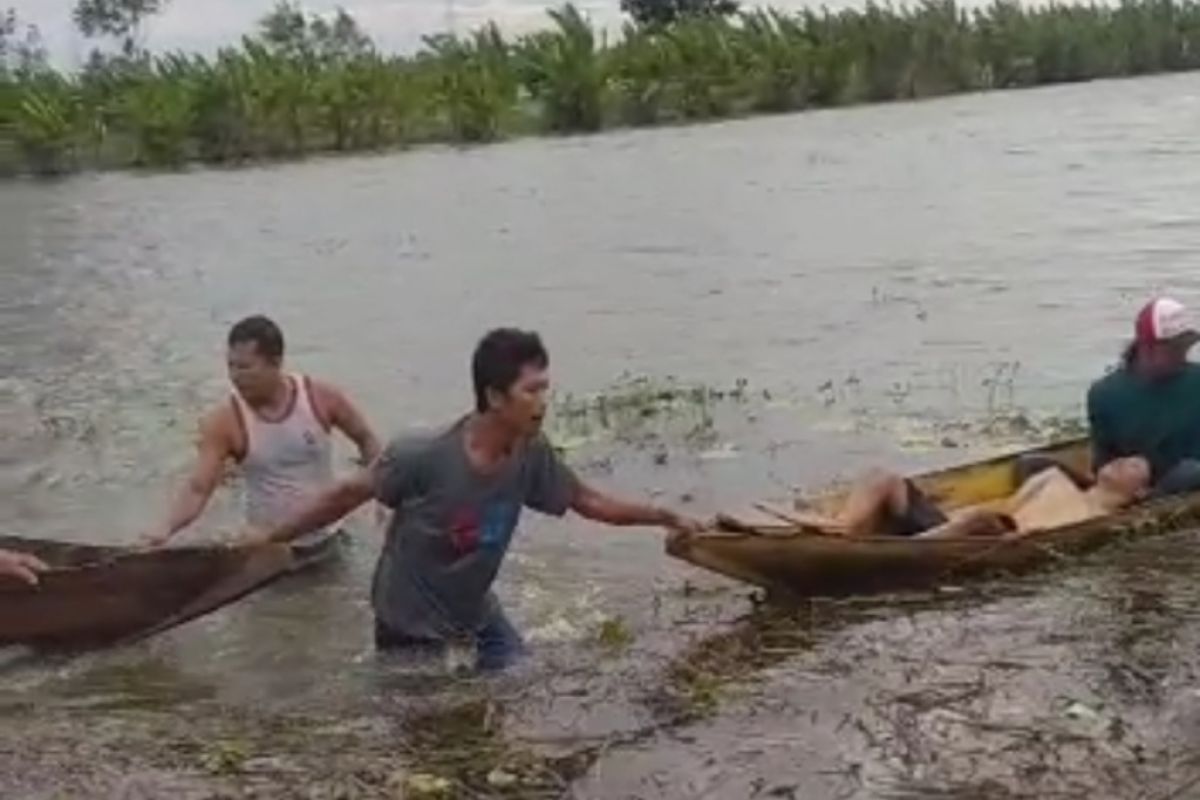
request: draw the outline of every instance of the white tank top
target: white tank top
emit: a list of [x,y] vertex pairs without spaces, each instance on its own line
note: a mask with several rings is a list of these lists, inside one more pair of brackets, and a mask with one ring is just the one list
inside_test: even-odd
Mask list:
[[[297,511],[308,500],[333,482],[331,435],[314,411],[308,379],[299,375],[287,375],[292,388],[290,408],[282,419],[273,422],[262,418],[234,390],[233,401],[241,419],[246,438],[245,450],[241,464],[245,487],[245,517],[249,524],[268,527],[279,523]],[[317,537],[325,532],[318,531],[298,539],[298,544]]]

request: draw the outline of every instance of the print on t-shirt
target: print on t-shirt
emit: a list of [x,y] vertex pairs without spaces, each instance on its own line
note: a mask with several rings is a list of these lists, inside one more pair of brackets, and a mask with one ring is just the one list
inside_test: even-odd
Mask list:
[[502,550],[506,549],[516,525],[519,509],[517,504],[496,499],[485,504],[482,515],[476,506],[462,507],[451,514],[448,528],[453,546],[459,555],[467,555],[482,547],[494,550]]

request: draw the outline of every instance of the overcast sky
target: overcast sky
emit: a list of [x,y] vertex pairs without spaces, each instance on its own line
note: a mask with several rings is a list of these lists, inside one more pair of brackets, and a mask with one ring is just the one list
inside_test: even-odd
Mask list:
[[[512,33],[545,25],[545,7],[559,3],[540,0],[449,0],[307,0],[301,4],[308,12],[325,13],[343,5],[384,50],[411,50],[419,44],[423,35],[447,30],[451,6],[457,29],[463,32],[491,19]],[[146,43],[153,50],[183,49],[210,52],[222,44],[235,42],[274,6],[274,0],[167,0],[167,8],[145,25]],[[37,24],[56,64],[77,67],[92,47],[74,31],[69,15],[76,0],[0,0],[0,8],[15,5],[20,20]],[[612,26],[619,20],[619,0],[575,0],[597,25]],[[763,0],[781,8],[803,6],[806,0]],[[831,8],[860,4],[858,0],[826,0]],[[966,0],[966,6],[987,0]],[[744,0],[748,6],[759,4],[753,0]]]
[[[447,30],[451,6],[458,30],[466,30],[492,18],[509,31],[520,31],[544,25],[546,2],[539,0],[439,0],[307,0],[300,5],[307,11],[321,14],[343,6],[385,50],[409,50],[419,44],[423,35]],[[165,10],[145,24],[146,44],[153,50],[178,49],[210,51],[222,44],[234,42],[275,5],[274,0],[169,0]],[[76,0],[0,0],[0,7],[15,6],[20,21],[37,24],[56,63],[72,66],[78,63],[92,47],[73,30],[70,14]],[[576,5],[588,13],[597,24],[606,25],[618,20],[618,0],[577,0]]]

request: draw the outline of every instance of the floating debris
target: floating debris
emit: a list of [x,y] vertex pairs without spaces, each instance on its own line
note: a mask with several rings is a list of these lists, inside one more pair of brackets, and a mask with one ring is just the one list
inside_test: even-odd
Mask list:
[[402,785],[412,798],[436,798],[449,796],[452,788],[451,782],[443,777],[426,773],[412,773],[405,778]]
[[737,447],[731,443],[726,443],[714,448],[710,449],[700,453],[699,458],[703,460],[725,460],[738,458],[740,453]]
[[495,768],[487,776],[487,783],[491,786],[498,789],[505,789],[513,787],[519,782],[519,778],[515,775],[501,768]]

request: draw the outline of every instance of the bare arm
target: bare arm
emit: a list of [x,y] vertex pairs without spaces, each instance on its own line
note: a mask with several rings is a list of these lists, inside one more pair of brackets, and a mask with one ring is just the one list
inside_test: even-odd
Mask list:
[[162,545],[178,532],[192,523],[201,513],[219,484],[226,460],[232,456],[231,438],[228,429],[230,422],[225,417],[223,411],[217,411],[202,420],[197,441],[197,457],[185,482],[177,491],[170,505],[166,519],[144,538],[152,545]]
[[676,532],[689,533],[698,531],[703,527],[697,522],[668,509],[646,504],[627,501],[609,496],[581,482],[577,485],[570,507],[583,518],[615,526],[632,526],[639,525],[663,527]]
[[359,452],[359,463],[364,466],[372,463],[378,456],[381,450],[381,444],[365,417],[347,396],[337,388],[323,382],[314,382],[315,389],[320,395],[320,401],[328,416],[329,423],[343,432],[356,446]]
[[1034,475],[1024,482],[1008,501],[1006,506],[1011,510],[1018,509],[1043,492],[1052,481],[1059,480],[1065,475],[1061,471],[1054,467],[1042,471]]
[[1017,529],[1015,521],[1007,514],[984,508],[972,508],[956,516],[947,522],[918,534],[916,538],[925,539],[960,538],[976,536],[988,536],[997,537],[1010,534]]
[[358,470],[352,475],[338,482],[315,497],[289,518],[266,533],[264,540],[271,542],[288,542],[307,533],[329,526],[352,512],[374,496],[374,483],[372,466]]

